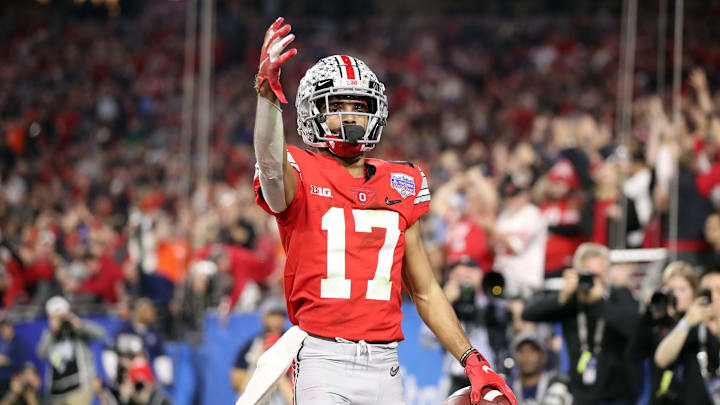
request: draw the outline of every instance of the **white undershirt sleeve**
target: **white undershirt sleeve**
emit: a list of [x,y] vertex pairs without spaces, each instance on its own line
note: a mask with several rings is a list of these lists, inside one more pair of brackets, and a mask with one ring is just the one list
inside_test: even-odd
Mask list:
[[283,178],[283,157],[285,150],[283,129],[282,112],[278,106],[263,97],[258,96],[253,142],[262,193],[264,199],[272,211],[278,213],[284,211],[287,207]]

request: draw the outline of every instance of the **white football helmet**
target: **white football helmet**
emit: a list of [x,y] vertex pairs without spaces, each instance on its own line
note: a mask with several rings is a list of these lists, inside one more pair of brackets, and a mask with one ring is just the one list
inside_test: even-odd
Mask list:
[[[308,70],[300,82],[296,98],[297,119],[298,133],[309,146],[322,148],[326,147],[339,156],[351,156],[372,150],[379,141],[388,116],[388,106],[384,86],[366,64],[360,60],[346,55],[336,55],[322,58]],[[364,134],[356,143],[348,141],[344,130],[341,125],[340,133],[332,133],[326,124],[327,115],[338,115],[341,123],[343,114],[351,114],[346,112],[321,112],[320,107],[328,104],[328,98],[339,95],[357,97],[367,101],[369,109],[367,113],[353,112],[353,115],[368,115],[368,124]]]

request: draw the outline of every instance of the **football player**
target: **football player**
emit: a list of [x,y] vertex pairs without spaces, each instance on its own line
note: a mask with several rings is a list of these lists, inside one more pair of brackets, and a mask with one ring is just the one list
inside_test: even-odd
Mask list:
[[290,32],[291,27],[278,18],[267,30],[261,52],[256,84],[258,94],[254,138],[254,145],[257,162],[254,183],[258,204],[275,217],[287,258],[284,274],[285,297],[290,321],[308,333],[295,357],[294,392],[296,404],[330,405],[335,404],[401,404],[403,400],[396,345],[404,338],[401,329],[401,291],[403,284],[411,296],[420,315],[442,344],[461,362],[471,382],[473,403],[479,402],[481,388],[490,386],[500,390],[515,404],[511,390],[477,350],[472,348],[442,290],[434,278],[421,240],[419,218],[429,210],[430,195],[426,177],[420,168],[408,162],[391,162],[364,157],[380,140],[389,111],[384,86],[362,60],[346,55],[329,56],[320,60],[306,72],[300,83],[296,99],[298,133],[313,151],[285,145],[280,103],[288,103],[280,85],[280,67],[297,52],[295,48],[283,52],[294,37]]

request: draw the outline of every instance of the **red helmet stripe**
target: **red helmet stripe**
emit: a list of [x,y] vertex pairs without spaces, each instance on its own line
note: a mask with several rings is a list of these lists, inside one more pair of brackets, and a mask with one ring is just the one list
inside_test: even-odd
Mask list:
[[345,66],[347,79],[356,79],[355,71],[353,68],[353,64],[351,60],[348,56],[342,55],[340,56]]

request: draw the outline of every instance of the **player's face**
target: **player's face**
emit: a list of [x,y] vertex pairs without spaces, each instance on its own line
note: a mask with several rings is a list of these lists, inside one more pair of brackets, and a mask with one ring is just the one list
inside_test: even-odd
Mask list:
[[340,130],[340,125],[358,125],[366,129],[368,124],[368,115],[352,114],[355,113],[369,113],[368,103],[363,100],[349,97],[338,96],[336,97],[330,97],[328,101],[329,106],[322,106],[321,111],[324,112],[335,113],[339,112],[344,113],[341,115],[337,114],[333,114],[326,116],[326,123],[331,132],[338,134]]

